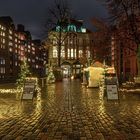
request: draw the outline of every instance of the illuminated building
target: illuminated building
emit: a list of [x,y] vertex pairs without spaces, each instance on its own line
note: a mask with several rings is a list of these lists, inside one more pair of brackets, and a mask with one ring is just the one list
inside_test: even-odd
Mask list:
[[[71,20],[70,23],[66,24],[62,31],[61,51],[60,56],[60,62],[61,66],[63,69],[63,74],[64,76],[68,76],[73,75],[77,77],[80,76],[82,69],[88,65],[89,61],[92,57],[91,48],[91,43],[90,36],[91,32],[87,29],[83,27],[83,21],[79,20],[78,21],[74,20]],[[60,26],[56,26],[50,33],[49,31],[48,39],[49,37],[48,58],[49,56],[48,61],[50,66],[57,67],[58,65],[58,39],[60,30]]]
[[30,67],[30,69],[33,75],[41,76],[41,75],[36,66],[38,62],[36,59],[37,56],[40,61],[40,66],[39,66],[42,71],[44,70],[44,56],[39,55],[38,51],[41,52],[42,50],[43,49],[39,50],[38,48],[41,48],[41,43],[39,44],[35,44],[33,40],[29,31],[25,31],[23,25],[18,25],[16,30],[12,19],[8,16],[6,17],[0,17],[0,81],[1,83],[10,82],[15,82],[18,76],[18,74],[20,71],[20,66],[25,57]]

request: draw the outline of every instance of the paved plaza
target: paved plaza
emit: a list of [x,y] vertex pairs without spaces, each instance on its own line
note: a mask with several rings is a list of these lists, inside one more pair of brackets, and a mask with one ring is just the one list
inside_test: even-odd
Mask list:
[[106,98],[103,98],[103,95],[98,88],[87,88],[82,86],[79,80],[72,80],[64,79],[63,82],[48,85],[47,87],[42,89],[42,90],[33,101],[20,101],[18,95],[8,94],[7,95],[3,94],[0,95],[0,139],[5,140],[140,140],[140,95],[136,94],[120,94],[120,101],[107,101]]

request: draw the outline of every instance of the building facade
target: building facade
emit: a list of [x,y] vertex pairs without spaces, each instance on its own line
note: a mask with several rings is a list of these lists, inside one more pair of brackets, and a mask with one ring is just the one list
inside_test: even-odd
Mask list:
[[[119,79],[121,81],[119,82],[132,81],[134,80],[134,77],[136,77],[138,73],[137,63],[137,59],[136,52],[137,47],[134,41],[125,38],[126,35],[124,35],[124,38],[119,39],[118,33],[116,33],[116,30],[113,34],[111,43],[112,55],[112,64],[115,68]],[[122,32],[119,30],[117,30],[117,32]]]
[[[43,72],[44,70],[44,60],[44,55],[39,55],[39,53],[43,53],[40,51],[44,50],[41,46],[41,42],[39,43],[34,43],[34,42],[29,31],[25,31],[23,25],[18,25],[17,28],[15,26],[11,17],[0,17],[0,81],[1,83],[10,82],[15,82],[18,77],[18,73],[20,72],[20,67],[22,63],[22,62],[25,58],[27,59],[27,63],[29,64],[32,75],[36,75],[40,76],[41,74],[40,70],[37,69],[41,69]],[[40,66],[38,66],[38,58],[40,62]]]
[[[92,48],[91,44],[91,40],[90,36],[91,32],[85,28],[83,26],[83,21],[77,21],[73,20],[62,30],[61,37],[62,35],[61,42],[60,61],[61,67],[63,70],[63,75],[65,76],[69,76],[73,75],[77,77],[81,74],[83,67],[85,67],[90,63],[88,62],[92,59],[92,55],[91,48]],[[59,53],[58,47],[60,31],[60,27],[58,25],[56,28],[52,30],[49,34],[49,38],[48,57],[48,61],[49,65],[53,67],[57,67],[58,65],[58,61],[59,57],[58,53]]]

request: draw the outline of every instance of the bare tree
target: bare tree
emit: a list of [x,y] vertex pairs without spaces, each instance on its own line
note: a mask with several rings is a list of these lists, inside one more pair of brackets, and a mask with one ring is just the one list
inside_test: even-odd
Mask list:
[[122,38],[123,39],[125,34],[125,39],[131,40],[135,42],[136,46],[136,50],[135,48],[129,48],[134,51],[135,51],[137,57],[138,75],[139,77],[140,75],[140,24],[139,26],[140,20],[140,0],[105,0],[106,3],[110,14],[111,15],[110,17],[113,23],[117,25],[119,29],[120,27],[121,29],[121,34],[119,34],[120,36],[123,35]]
[[52,6],[48,8],[48,16],[46,24],[46,27],[48,35],[49,42],[52,43],[50,39],[51,38],[55,38],[55,42],[57,46],[58,58],[58,65],[60,68],[61,62],[61,51],[62,47],[61,47],[68,35],[68,32],[65,31],[66,27],[68,24],[71,17],[71,13],[70,10],[69,5],[66,0],[54,0],[54,2]]
[[111,36],[110,26],[104,21],[100,19],[96,18],[93,18],[92,21],[93,26],[97,29],[95,30],[97,31],[93,32],[93,42],[94,48],[96,51],[96,56],[98,60],[103,61],[106,59],[107,64],[110,65],[111,65],[111,59],[109,63],[109,59],[111,54],[109,54],[110,52],[108,49],[110,48],[110,44]]

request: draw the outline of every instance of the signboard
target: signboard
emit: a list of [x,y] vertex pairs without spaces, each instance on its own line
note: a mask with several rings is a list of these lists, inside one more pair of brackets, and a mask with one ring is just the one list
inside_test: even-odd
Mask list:
[[32,79],[30,81],[29,79],[25,81],[23,92],[22,99],[33,99],[33,95],[35,91],[35,85],[36,81]]
[[117,85],[118,81],[117,83],[117,77],[105,77],[105,84],[108,85]]
[[108,100],[118,100],[119,99],[118,92],[117,85],[107,85],[107,96]]

